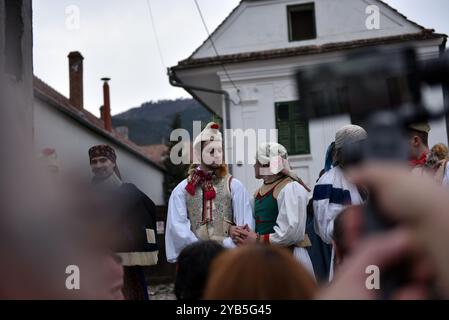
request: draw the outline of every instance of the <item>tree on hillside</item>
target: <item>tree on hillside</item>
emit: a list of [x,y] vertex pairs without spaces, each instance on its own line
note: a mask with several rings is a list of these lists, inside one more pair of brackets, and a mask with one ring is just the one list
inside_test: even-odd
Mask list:
[[[187,171],[190,164],[179,164],[177,165],[173,164],[170,158],[171,150],[180,141],[171,141],[169,136],[166,143],[168,150],[163,163],[167,171],[167,173],[164,178],[164,194],[166,202],[168,203],[169,198],[173,190],[180,182],[186,178]],[[182,122],[180,114],[176,113],[171,125],[171,130],[182,128]]]

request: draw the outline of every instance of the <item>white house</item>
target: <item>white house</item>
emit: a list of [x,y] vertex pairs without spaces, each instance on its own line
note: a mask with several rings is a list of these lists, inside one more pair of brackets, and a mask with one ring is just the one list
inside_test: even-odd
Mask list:
[[90,180],[91,172],[88,154],[88,149],[92,146],[99,144],[107,144],[114,148],[117,154],[117,163],[124,181],[133,183],[154,201],[156,205],[164,205],[163,181],[165,170],[161,165],[151,160],[142,149],[114,130],[110,123],[110,108],[103,108],[103,119],[99,119],[83,108],[83,84],[82,80],[83,64],[83,58],[78,52],[74,52],[69,55],[70,66],[70,99],[60,94],[38,78],[34,77],[34,106],[33,111],[34,117],[34,144],[35,152],[39,153],[42,149],[50,148],[56,151],[60,173],[64,175],[75,172],[85,178]]
[[[276,139],[289,149],[293,166],[297,173],[309,186],[313,186],[324,163],[326,148],[332,142],[337,129],[350,122],[349,116],[337,119],[306,122],[296,110],[300,110],[301,103],[298,99],[294,73],[300,67],[334,61],[349,51],[357,48],[382,45],[391,46],[406,44],[416,47],[421,59],[436,57],[445,49],[447,35],[438,34],[411,21],[383,1],[372,0],[243,0],[192,55],[171,68],[171,76],[178,84],[187,86],[186,90],[207,107],[223,118],[223,123],[230,123],[230,128],[251,129],[279,129]],[[247,164],[237,164],[232,167],[234,175],[244,183],[252,193],[260,183],[253,178],[253,168]],[[430,143],[448,142],[446,120],[432,124]],[[226,119],[226,106],[222,95],[198,90],[191,87],[201,87],[229,92],[232,101],[229,112],[230,119]],[[366,23],[371,13],[367,8],[379,8],[379,29],[368,28]],[[443,104],[443,90],[433,90],[426,93],[426,99],[433,104]],[[230,152],[230,142],[225,151]]]

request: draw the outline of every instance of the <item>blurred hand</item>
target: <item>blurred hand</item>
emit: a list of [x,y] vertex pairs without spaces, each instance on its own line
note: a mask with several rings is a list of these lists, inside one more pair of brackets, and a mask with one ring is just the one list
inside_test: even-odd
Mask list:
[[[321,291],[317,298],[337,300],[354,299],[356,300],[381,298],[382,286],[379,290],[373,289],[367,289],[366,282],[370,274],[366,274],[367,267],[373,265],[378,267],[380,271],[380,276],[390,268],[401,262],[404,258],[412,256],[416,252],[416,247],[410,233],[404,229],[398,229],[381,235],[377,235],[364,241],[357,248],[342,264],[329,287]],[[392,299],[425,299],[429,297],[427,286],[430,275],[427,268],[420,263],[412,267],[411,281],[392,294]]]
[[408,168],[395,166],[374,164],[366,166],[350,173],[352,182],[367,185],[376,196],[382,211],[399,222],[411,232],[419,245],[429,256],[434,265],[441,291],[447,299],[449,295],[449,251],[447,247],[449,240],[449,190],[443,188],[430,178],[425,175],[413,175]]
[[434,218],[435,215],[440,215],[441,210],[448,204],[447,197],[448,191],[436,184],[434,180],[425,175],[416,175],[412,174],[409,168],[401,166],[392,166],[376,164],[377,165],[368,165],[362,168],[350,171],[349,178],[355,183],[367,186],[371,191],[375,193],[380,206],[388,214],[392,217],[406,223],[413,223],[420,222]]

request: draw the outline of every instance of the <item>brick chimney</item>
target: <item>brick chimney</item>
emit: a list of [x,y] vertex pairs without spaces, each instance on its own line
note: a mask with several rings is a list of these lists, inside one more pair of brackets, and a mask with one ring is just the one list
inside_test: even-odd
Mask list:
[[111,117],[110,96],[110,90],[108,82],[109,80],[110,82],[110,78],[103,78],[100,80],[104,81],[103,88],[104,105],[103,106],[102,113],[104,124],[104,128],[108,131],[112,132],[112,121]]
[[69,62],[69,70],[70,92],[70,101],[72,105],[81,110],[83,109],[83,61],[84,59],[80,52],[76,51],[77,52],[70,52],[68,56]]

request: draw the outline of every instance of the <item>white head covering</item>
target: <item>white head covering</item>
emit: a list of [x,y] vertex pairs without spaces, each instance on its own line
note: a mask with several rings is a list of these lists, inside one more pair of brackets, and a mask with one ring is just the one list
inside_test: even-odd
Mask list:
[[365,140],[367,137],[367,133],[362,127],[355,125],[346,125],[339,129],[336,134],[335,139],[335,148],[337,149],[341,149],[345,144],[359,142],[357,141]]
[[194,161],[201,161],[201,143],[204,142],[209,141],[213,141],[222,143],[222,135],[220,131],[220,127],[217,123],[213,122],[209,122],[206,126],[202,132],[196,137],[193,143]]
[[299,183],[309,192],[312,191],[304,183],[292,170],[289,164],[288,157],[287,149],[280,144],[272,142],[259,144],[256,157],[258,161],[262,164],[270,164],[270,172],[275,175],[281,172]]
[[193,148],[197,148],[200,143],[201,145],[201,142],[210,141],[218,141],[222,142],[222,135],[220,131],[220,127],[217,123],[213,122],[209,122],[206,126],[204,130],[196,137],[193,143]]

